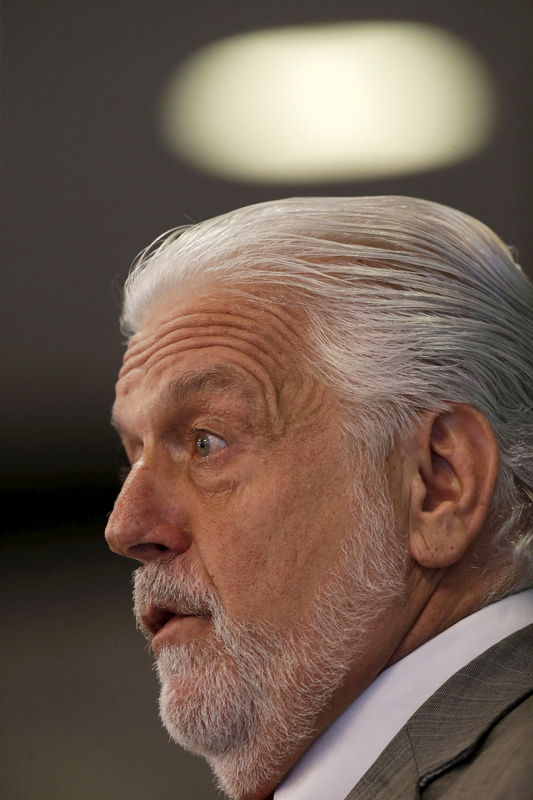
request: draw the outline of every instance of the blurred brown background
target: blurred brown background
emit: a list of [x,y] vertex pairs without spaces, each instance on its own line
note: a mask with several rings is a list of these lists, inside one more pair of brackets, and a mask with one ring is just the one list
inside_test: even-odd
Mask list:
[[[115,473],[122,455],[107,420],[122,349],[117,323],[121,285],[133,256],[163,230],[254,202],[299,194],[409,194],[448,203],[484,220],[520,251],[523,268],[532,275],[533,249],[531,175],[532,107],[531,98],[533,6],[529,0],[402,0],[328,0],[254,2],[102,0],[5,0],[2,11],[4,204],[4,271],[2,296],[3,462],[2,607],[4,611],[1,797],[11,800],[113,799],[120,800],[200,800],[216,796],[206,766],[169,744],[157,718],[151,661],[131,621],[129,594],[130,565],[107,553],[100,537],[117,488]],[[495,136],[482,153],[451,167],[405,177],[340,183],[263,185],[219,179],[188,166],[162,149],[155,125],[157,101],[166,78],[183,58],[205,44],[241,32],[276,26],[369,19],[426,21],[461,35],[486,59],[494,80],[500,112]]]

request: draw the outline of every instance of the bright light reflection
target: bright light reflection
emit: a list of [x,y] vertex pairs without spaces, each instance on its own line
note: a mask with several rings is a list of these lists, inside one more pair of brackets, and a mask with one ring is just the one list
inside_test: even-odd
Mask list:
[[423,24],[396,22],[361,22],[254,32],[226,39],[200,50],[180,66],[164,88],[161,105],[161,133],[168,148],[204,169],[234,179],[268,182],[333,180],[368,178],[413,172],[450,164],[476,153],[488,140],[494,123],[494,91],[485,65],[470,45],[447,31]]

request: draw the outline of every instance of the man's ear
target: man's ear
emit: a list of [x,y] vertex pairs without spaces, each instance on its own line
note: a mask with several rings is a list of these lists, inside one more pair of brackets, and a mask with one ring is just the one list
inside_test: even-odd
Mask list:
[[411,484],[409,507],[409,544],[411,556],[422,566],[435,569],[448,567],[460,560],[483,527],[497,480],[499,464],[499,448],[491,425],[483,414],[469,405],[454,403],[448,412],[431,416],[417,434],[415,447],[418,471]]

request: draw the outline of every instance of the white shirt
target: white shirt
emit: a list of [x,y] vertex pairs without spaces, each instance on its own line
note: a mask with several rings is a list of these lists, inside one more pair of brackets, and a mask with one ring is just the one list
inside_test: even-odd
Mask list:
[[421,705],[456,672],[486,650],[511,634],[533,622],[533,588],[503,599],[461,620],[383,671],[373,682],[326,730],[311,746],[274,792],[275,800],[342,800],[359,781],[392,739]]

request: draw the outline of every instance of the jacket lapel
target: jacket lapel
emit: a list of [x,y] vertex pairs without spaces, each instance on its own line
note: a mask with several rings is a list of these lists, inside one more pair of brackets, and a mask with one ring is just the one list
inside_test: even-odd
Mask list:
[[391,742],[345,800],[406,800],[419,797],[420,791],[441,775],[473,754],[493,727],[508,713],[533,691],[533,625],[529,625],[498,643],[451,677],[435,694],[426,701]]

